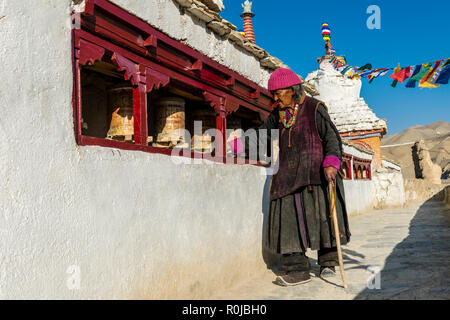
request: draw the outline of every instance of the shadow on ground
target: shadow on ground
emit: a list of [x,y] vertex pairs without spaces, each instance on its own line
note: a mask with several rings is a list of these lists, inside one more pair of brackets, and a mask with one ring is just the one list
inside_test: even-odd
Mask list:
[[[403,241],[396,245],[392,252],[387,258],[384,266],[380,273],[380,289],[365,289],[357,295],[354,299],[450,299],[450,209],[443,204],[443,191],[421,205],[411,222],[409,226],[409,234]],[[375,280],[372,285],[376,286]]]

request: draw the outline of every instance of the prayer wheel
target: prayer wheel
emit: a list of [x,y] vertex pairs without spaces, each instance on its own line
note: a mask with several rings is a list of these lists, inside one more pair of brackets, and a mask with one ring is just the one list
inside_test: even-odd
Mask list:
[[213,110],[205,109],[198,109],[193,112],[192,117],[193,122],[195,126],[195,121],[201,121],[202,125],[201,136],[197,133],[194,126],[193,136],[191,140],[192,150],[196,152],[203,153],[209,153],[213,150],[212,136],[205,131],[212,129],[216,129],[216,115]]
[[110,127],[107,133],[107,138],[131,141],[134,134],[133,100],[132,87],[128,85],[122,85],[108,90],[108,98],[112,113]]
[[156,118],[156,122],[155,126],[156,130],[156,146],[169,148],[185,143],[185,100],[180,98],[171,97],[169,98],[164,98],[157,102]]

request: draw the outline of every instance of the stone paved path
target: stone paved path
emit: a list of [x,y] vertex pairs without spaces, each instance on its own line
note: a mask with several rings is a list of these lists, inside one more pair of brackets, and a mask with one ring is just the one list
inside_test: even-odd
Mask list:
[[[218,299],[343,299],[450,299],[450,209],[445,207],[439,202],[429,202],[422,205],[412,205],[407,209],[379,210],[350,218],[351,242],[343,248],[344,265],[348,284],[347,290],[342,287],[340,275],[326,281],[318,277],[317,255],[314,251],[308,254],[311,259],[311,271],[312,281],[306,284],[290,287],[281,287],[272,283],[276,276],[270,269],[260,277],[250,280],[246,283],[211,298]],[[372,281],[368,289],[367,281],[373,274],[367,268],[379,268],[380,289],[376,289],[378,282]]]

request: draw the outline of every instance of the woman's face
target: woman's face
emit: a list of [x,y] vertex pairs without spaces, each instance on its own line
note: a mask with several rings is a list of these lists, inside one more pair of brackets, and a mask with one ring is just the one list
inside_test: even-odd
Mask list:
[[294,90],[290,88],[286,89],[280,89],[273,92],[273,96],[276,103],[279,108],[283,109],[288,107],[292,107],[294,104],[293,94],[294,96]]

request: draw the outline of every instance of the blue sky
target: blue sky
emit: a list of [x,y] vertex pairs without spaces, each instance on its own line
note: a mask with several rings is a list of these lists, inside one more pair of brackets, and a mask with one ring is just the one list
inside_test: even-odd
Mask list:
[[[316,58],[324,54],[324,42],[321,35],[321,27],[324,22],[328,23],[331,30],[331,43],[335,49],[337,55],[346,55],[348,65],[361,66],[369,62],[376,68],[394,68],[399,62],[402,67],[429,62],[450,57],[450,1],[446,0],[416,1],[390,0],[377,1],[355,0],[346,1],[252,0],[255,15],[253,22],[257,44],[267,50],[270,54],[279,58],[304,78],[312,71],[318,68]],[[398,83],[396,88],[391,87],[392,79],[387,76],[375,79],[370,85],[367,79],[362,79],[361,95],[378,117],[388,119],[388,134],[394,134],[417,124],[425,125],[441,120],[450,121],[450,84],[442,85],[438,88],[405,88],[405,84]],[[226,9],[220,14],[238,27],[244,25],[241,16],[243,0],[224,0]],[[381,10],[381,29],[369,30],[365,24],[370,15],[365,12],[370,5],[378,5]]]

